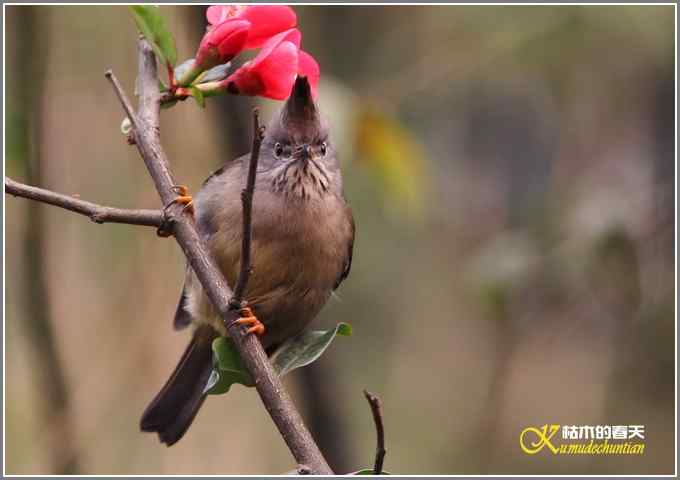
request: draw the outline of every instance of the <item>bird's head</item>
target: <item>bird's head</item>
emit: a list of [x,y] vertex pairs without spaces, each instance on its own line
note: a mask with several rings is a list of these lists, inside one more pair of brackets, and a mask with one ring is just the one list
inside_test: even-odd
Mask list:
[[339,168],[334,149],[329,138],[329,130],[327,124],[321,117],[313,97],[310,85],[306,77],[297,77],[290,96],[278,116],[276,116],[267,129],[262,146],[261,164],[266,171],[271,173],[271,184],[274,191],[305,200],[342,189]]

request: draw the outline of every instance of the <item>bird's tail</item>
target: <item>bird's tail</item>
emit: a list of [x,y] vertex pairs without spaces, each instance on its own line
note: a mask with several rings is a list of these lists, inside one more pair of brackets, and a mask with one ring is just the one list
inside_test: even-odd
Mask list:
[[171,446],[179,440],[188,429],[205,399],[204,389],[208,381],[212,368],[212,353],[211,344],[217,333],[211,326],[203,325],[196,329],[191,341],[170,378],[152,401],[143,414],[140,423],[141,430],[148,432],[157,432],[161,442]]

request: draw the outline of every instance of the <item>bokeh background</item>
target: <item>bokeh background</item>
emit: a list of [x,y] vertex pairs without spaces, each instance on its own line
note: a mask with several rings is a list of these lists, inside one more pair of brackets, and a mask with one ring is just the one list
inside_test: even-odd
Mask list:
[[[336,472],[348,472],[373,464],[375,432],[362,389],[366,387],[383,398],[388,450],[385,469],[404,474],[524,473],[567,474],[673,473],[674,448],[674,104],[674,6],[544,6],[296,7],[305,47],[321,64],[320,103],[331,120],[358,229],[352,274],[319,317],[317,327],[348,321],[354,326],[354,337],[338,339],[318,364],[292,374],[285,381]],[[174,367],[189,338],[170,328],[185,264],[176,242],[157,238],[152,228],[93,224],[81,216],[21,199],[6,198],[6,375],[5,382],[6,472],[14,474],[230,474],[283,473],[295,465],[254,390],[237,386],[226,396],[209,398],[186,437],[170,450],[137,429],[140,414]],[[6,12],[6,173],[15,179],[116,207],[158,208],[160,202],[138,154],[120,135],[121,109],[102,73],[111,66],[131,93],[135,78],[137,33],[126,7],[8,6]],[[250,98],[211,98],[205,111],[188,101],[162,114],[162,137],[177,177],[195,192],[212,169],[248,150]],[[645,424],[647,445],[643,456],[577,457],[527,456],[518,448],[521,429],[542,424]],[[192,55],[205,27],[203,6],[162,6],[183,59]],[[257,101],[268,119],[279,102]]]

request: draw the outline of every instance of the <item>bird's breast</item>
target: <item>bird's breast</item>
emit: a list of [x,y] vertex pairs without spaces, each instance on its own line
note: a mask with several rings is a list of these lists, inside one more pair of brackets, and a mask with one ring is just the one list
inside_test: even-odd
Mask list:
[[[343,198],[331,192],[304,201],[284,195],[271,188],[271,178],[260,175],[253,199],[251,256],[252,271],[244,296],[268,330],[262,342],[269,346],[299,332],[313,319],[326,302],[344,269],[352,234],[351,216]],[[243,187],[242,169],[232,167],[207,183],[194,199],[196,218],[199,229],[208,247],[230,285],[235,285],[240,267],[242,232],[242,207],[240,193]],[[221,323],[200,286],[190,281],[189,309],[195,322],[213,324],[222,334]]]
[[[272,303],[272,297],[291,295],[301,301],[317,292],[327,297],[343,269],[351,228],[344,199],[330,194],[318,199],[301,202],[292,200],[270,190],[257,190],[253,198],[251,255],[252,259],[252,272],[246,292],[247,300],[255,305],[258,301]],[[209,245],[229,283],[233,285],[240,269],[242,217],[240,201],[226,201],[216,231],[210,236]]]
[[263,282],[277,284],[285,283],[292,288],[332,289],[335,281],[342,268],[347,245],[347,223],[344,200],[333,195],[328,195],[317,199],[305,201],[281,201],[280,195],[268,192],[263,194],[254,202],[253,213],[253,268]]

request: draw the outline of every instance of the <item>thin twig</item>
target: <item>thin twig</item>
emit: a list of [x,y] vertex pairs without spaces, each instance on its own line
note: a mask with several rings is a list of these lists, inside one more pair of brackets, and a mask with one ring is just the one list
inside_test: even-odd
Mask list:
[[251,271],[251,251],[252,219],[252,206],[257,169],[261,144],[262,143],[264,130],[260,125],[259,120],[259,112],[256,107],[253,111],[253,139],[246,185],[241,194],[243,217],[243,224],[242,240],[240,272],[235,287],[231,302],[234,307],[238,308],[241,304],[245,290],[247,286]]
[[137,130],[138,126],[137,118],[133,107],[117,78],[113,73],[111,69],[110,69],[105,72],[105,77],[110,81],[119,100],[134,129]]
[[377,438],[377,443],[374,467],[374,475],[382,475],[384,459],[386,453],[384,439],[384,430],[382,412],[382,404],[380,398],[366,390],[364,390],[364,394],[369,403],[372,413],[375,425]]
[[[232,321],[238,318],[238,311],[231,308],[230,300],[233,294],[222,274],[218,269],[197,232],[194,220],[190,215],[184,215],[182,205],[170,204],[166,211],[172,220],[174,236],[183,251],[209,299],[227,326],[228,334],[233,341],[246,367],[255,380],[255,386],[266,408],[298,464],[307,465],[313,473],[329,475],[333,473],[304,424],[301,417],[274,371],[258,338],[253,335],[247,335],[244,328]],[[125,110],[131,118],[135,132],[136,145],[144,161],[164,204],[172,203],[174,181],[168,165],[168,160],[160,142],[159,127],[160,99],[156,60],[152,49],[146,40],[139,40],[139,105],[136,117],[125,101],[126,96],[110,72],[106,75],[111,79]]]
[[5,192],[12,195],[37,201],[66,209],[86,216],[96,223],[117,223],[157,227],[161,225],[163,215],[161,211],[157,210],[135,209],[122,209],[100,205],[48,190],[23,184],[5,177]]

